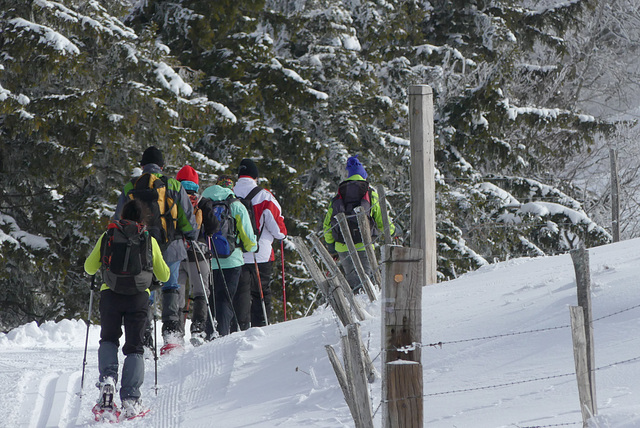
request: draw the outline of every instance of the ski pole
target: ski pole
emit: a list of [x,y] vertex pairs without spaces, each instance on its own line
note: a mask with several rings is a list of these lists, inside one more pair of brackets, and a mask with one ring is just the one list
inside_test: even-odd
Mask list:
[[[217,250],[215,244],[211,243],[211,248],[213,249],[217,264],[220,271],[220,275],[222,276],[223,281],[227,297],[232,310],[233,316],[236,322],[237,331],[241,331],[241,330],[235,309],[233,306],[233,300],[230,294],[225,276],[222,268],[221,267],[219,258]],[[215,293],[215,284],[214,286],[214,295]]]
[[260,273],[255,255],[256,254],[252,252],[254,260],[254,264],[256,271],[261,300],[262,310],[263,308],[263,313],[265,321],[265,325],[268,326],[269,324],[264,297],[262,284],[261,281]]
[[154,383],[155,394],[157,397],[158,389],[158,364],[157,341],[157,296],[154,290],[153,314],[154,324],[154,352],[155,374],[155,385]]
[[193,246],[194,257],[196,261],[196,265],[204,295],[207,308],[211,323],[214,328],[215,333],[215,323],[214,319],[206,292],[204,287],[204,283],[202,274],[196,252],[196,246],[198,250],[203,258],[203,260],[207,260],[203,253],[201,248],[194,244],[193,242],[192,246]]
[[282,273],[282,283],[283,303],[284,321],[287,321],[287,314],[286,310],[287,308],[286,297],[285,276],[285,272],[284,251],[284,240],[285,239],[281,240],[281,251]]
[[93,299],[93,293],[95,285],[95,280],[96,276],[95,273],[92,277],[90,289],[90,298],[88,314],[87,319],[87,327],[85,339],[84,353],[81,380],[81,387],[80,396],[82,396],[84,381],[85,373],[85,369],[87,362],[87,352],[89,331],[91,323],[91,319]]

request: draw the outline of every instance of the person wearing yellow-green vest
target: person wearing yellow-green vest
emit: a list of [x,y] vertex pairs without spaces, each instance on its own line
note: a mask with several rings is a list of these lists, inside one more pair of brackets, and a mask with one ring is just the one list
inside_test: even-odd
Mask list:
[[[360,205],[365,211],[369,211],[369,219],[373,238],[383,229],[382,215],[377,192],[371,188],[366,180],[368,174],[356,155],[348,158],[345,168],[349,177],[339,185],[337,194],[331,199],[323,224],[324,238],[330,253],[338,256],[346,278],[355,294],[362,288],[361,282],[349,253],[335,216],[342,211],[347,217],[352,237],[358,251],[358,256],[367,275],[373,280],[373,272],[370,264],[358,229],[358,225],[353,208]],[[390,234],[394,233],[395,229],[394,225],[390,223]]]
[[[123,413],[126,418],[134,417],[143,411],[140,388],[144,379],[144,348],[143,339],[147,321],[147,313],[149,294],[152,278],[151,272],[142,272],[136,280],[136,288],[128,294],[122,294],[113,290],[106,284],[101,285],[99,306],[101,327],[98,354],[99,380],[97,385],[100,390],[100,397],[94,409],[96,415],[104,413],[106,405],[102,400],[108,388],[113,394],[118,376],[118,350],[123,324],[125,332],[125,342],[122,349],[125,358],[122,373],[120,392]],[[160,281],[168,281],[170,274],[170,270],[163,257],[156,239],[150,236],[153,275]],[[146,225],[148,216],[146,208],[140,201],[132,200],[123,206],[121,219],[128,221]],[[103,238],[106,239],[106,231],[99,239],[84,264],[85,271],[93,276],[102,267],[101,252]]]

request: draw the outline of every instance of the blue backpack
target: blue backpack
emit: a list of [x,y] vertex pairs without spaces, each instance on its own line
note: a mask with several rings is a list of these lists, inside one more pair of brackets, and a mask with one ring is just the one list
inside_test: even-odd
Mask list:
[[212,241],[212,250],[217,258],[226,258],[230,256],[236,248],[238,236],[236,225],[236,221],[231,212],[231,203],[237,200],[234,195],[230,195],[227,199],[220,201],[213,201],[212,206],[214,214],[218,220],[220,229],[211,235]]

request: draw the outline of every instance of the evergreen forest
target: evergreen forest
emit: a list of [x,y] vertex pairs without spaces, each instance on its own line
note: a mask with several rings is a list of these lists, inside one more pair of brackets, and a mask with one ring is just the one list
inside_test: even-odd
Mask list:
[[[373,186],[384,186],[399,245],[409,241],[410,169],[408,86],[425,83],[433,89],[435,141],[438,281],[448,280],[499,260],[562,254],[580,245],[591,247],[612,242],[611,213],[610,153],[618,153],[621,188],[621,239],[640,236],[636,212],[640,151],[637,147],[639,9],[634,0],[272,0],[0,0],[0,332],[29,322],[87,317],[90,279],[83,270],[84,260],[109,221],[122,186],[130,179],[145,148],[154,144],[164,152],[168,176],[190,163],[200,174],[201,190],[222,174],[235,175],[241,158],[254,158],[260,170],[260,184],[270,189],[282,204],[290,237],[319,233],[329,200],[344,177],[347,157],[358,153]],[[285,276],[289,319],[303,316],[308,309],[323,303],[289,239],[285,241]],[[282,296],[282,281],[277,273],[272,284],[274,296]],[[277,302],[274,321],[282,321],[282,304]],[[279,245],[275,245],[278,269],[280,260]]]

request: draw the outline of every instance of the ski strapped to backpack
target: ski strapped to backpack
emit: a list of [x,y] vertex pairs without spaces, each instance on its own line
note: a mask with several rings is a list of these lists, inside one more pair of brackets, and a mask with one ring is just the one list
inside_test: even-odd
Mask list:
[[153,277],[153,261],[151,236],[144,225],[128,220],[120,220],[109,224],[106,232],[103,236],[100,249],[102,277],[106,285],[113,291],[120,294],[131,295],[147,290],[151,284]]
[[156,239],[162,250],[166,249],[169,243],[174,239],[177,225],[178,210],[176,202],[168,195],[168,177],[162,175],[160,176],[150,173],[145,173],[136,179],[132,180],[133,187],[128,193],[129,199],[136,199],[142,201],[149,209],[151,213],[148,229],[152,236]]
[[376,236],[377,232],[374,221],[371,215],[371,191],[368,182],[363,180],[348,180],[341,183],[338,188],[338,193],[334,198],[332,202],[333,215],[331,219],[332,233],[335,241],[344,244],[345,242],[339,227],[336,215],[340,213],[345,213],[350,232],[353,239],[354,243],[361,243],[362,239],[354,209],[358,206],[362,207],[364,211],[368,213],[367,217],[371,228],[372,236]]
[[[255,215],[255,211],[253,207],[252,200],[263,188],[259,186],[255,186],[244,198],[238,198],[239,201],[244,205],[248,212],[251,225],[254,233],[256,237],[256,241],[259,245],[260,236],[263,228],[258,229],[257,222]],[[243,246],[243,252],[247,252],[247,251]],[[258,252],[258,248],[256,248],[255,252]]]

